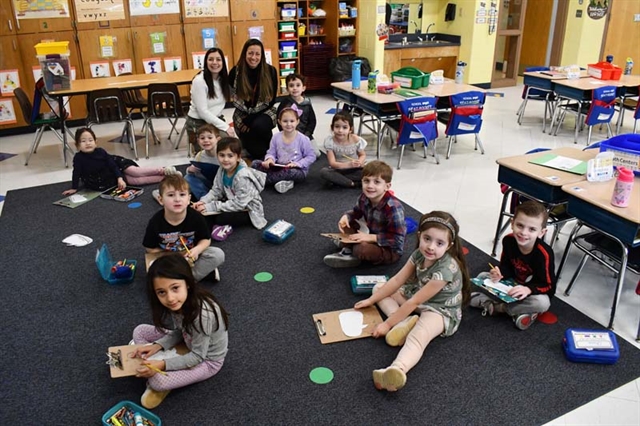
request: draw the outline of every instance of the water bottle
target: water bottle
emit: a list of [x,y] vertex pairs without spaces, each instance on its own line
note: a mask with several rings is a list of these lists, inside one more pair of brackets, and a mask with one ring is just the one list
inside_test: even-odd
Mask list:
[[624,75],[629,75],[632,73],[632,69],[634,64],[632,58],[630,57],[629,56],[626,60],[625,68],[624,71]]
[[361,71],[361,60],[354,60],[352,66],[352,89],[356,90],[360,89]]
[[628,207],[631,196],[631,193],[634,182],[634,173],[629,169],[622,167],[618,167],[618,174],[611,200],[611,204],[617,207]]
[[461,61],[460,60],[457,64],[455,76],[455,83],[460,84],[464,83],[463,82],[464,76],[464,70],[467,65],[465,62]]
[[611,63],[612,65],[613,61],[613,55],[607,55],[606,58],[606,62]]

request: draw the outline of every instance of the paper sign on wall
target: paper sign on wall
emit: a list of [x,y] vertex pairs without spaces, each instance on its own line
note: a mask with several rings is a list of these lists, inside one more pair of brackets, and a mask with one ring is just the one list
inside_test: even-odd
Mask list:
[[63,0],[50,1],[45,0],[13,0],[15,15],[18,20],[23,19],[63,18],[70,18],[68,0]]
[[130,15],[133,16],[153,15],[166,14],[176,14],[180,13],[179,0],[129,0]]
[[228,0],[184,0],[184,6],[185,16],[188,18],[215,17],[224,17],[229,16],[229,9]]
[[150,58],[144,59],[142,60],[145,73],[145,74],[149,74],[158,73],[162,72],[162,65],[161,58],[157,57],[155,58]]
[[110,69],[108,61],[96,61],[94,62],[90,62],[90,68],[91,76],[94,78],[111,77]]
[[203,69],[204,64],[204,60],[206,53],[207,52],[192,52],[193,69]]
[[17,69],[9,69],[7,70],[0,70],[0,90],[2,96],[13,96],[13,92],[16,88],[20,87],[20,82],[19,73]]
[[212,48],[216,46],[216,32],[215,28],[205,28],[200,32],[202,33],[203,45],[203,49],[208,49]]
[[170,72],[182,70],[182,58],[180,57],[165,57],[163,59],[165,72]]
[[150,34],[152,50],[152,54],[162,54],[166,52],[165,45],[166,32],[156,32]]
[[112,62],[112,65],[114,70],[115,76],[118,76],[124,73],[132,73],[132,63],[131,59],[120,59],[122,60],[117,60]]
[[268,64],[272,65],[272,54],[271,49],[265,49],[265,60]]
[[115,51],[115,44],[116,38],[112,36],[99,36],[100,51],[100,55],[104,58],[108,58],[116,56]]
[[7,99],[3,100],[0,100],[0,124],[9,124],[16,123],[17,121],[13,104],[12,99]]
[[248,38],[251,39],[256,39],[261,40],[262,35],[264,31],[264,27],[260,26],[255,26],[257,27],[249,27],[248,30]]
[[80,0],[75,0],[76,16],[78,22],[87,22],[104,21],[121,20],[125,19],[124,7],[123,0],[109,0],[107,2]]

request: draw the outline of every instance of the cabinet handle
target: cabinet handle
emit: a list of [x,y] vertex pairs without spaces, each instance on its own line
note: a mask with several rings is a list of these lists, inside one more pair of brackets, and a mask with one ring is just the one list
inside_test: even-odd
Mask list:
[[233,27],[233,35],[236,36],[237,34],[237,28],[235,24]]
[[411,62],[415,62],[415,58],[413,58],[412,57]]
[[17,46],[15,38],[14,40],[12,40],[13,47],[14,51],[17,51]]
[[13,31],[11,19],[9,19],[7,20],[8,24],[9,31],[13,32],[11,31]]
[[131,39],[131,33],[129,32],[127,32],[127,41],[129,41],[130,43]]
[[17,20],[16,21],[16,27],[19,31],[21,29],[20,24],[19,22],[21,21]]

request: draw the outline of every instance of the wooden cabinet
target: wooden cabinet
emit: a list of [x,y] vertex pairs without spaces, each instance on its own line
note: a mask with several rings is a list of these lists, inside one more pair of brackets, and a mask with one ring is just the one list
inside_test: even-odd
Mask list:
[[17,32],[15,17],[12,11],[12,7],[7,5],[3,6],[5,7],[0,8],[0,35],[9,35],[16,34]]
[[[192,62],[192,53],[206,51],[203,45],[202,30],[206,28],[213,28],[217,31],[216,38],[216,46],[222,50],[228,61],[227,65],[228,71],[235,65],[234,56],[234,47],[232,43],[231,24],[228,22],[200,23],[192,23],[184,25],[184,36],[188,68],[196,68]],[[186,64],[183,64],[183,68],[187,68]]]
[[[2,55],[0,55],[0,70],[8,70],[17,69],[20,81],[21,88],[26,92],[31,100],[33,97],[33,91],[27,83],[27,76],[21,64],[21,55],[18,44],[16,35],[2,35],[0,38],[0,46],[2,46]],[[24,120],[19,103],[15,97],[2,97],[1,100],[12,100],[13,109],[17,122],[10,124],[0,124],[0,129],[25,126],[28,123]],[[0,84],[5,84],[5,81],[0,81]],[[4,79],[8,78],[5,75]]]
[[414,67],[426,72],[430,72],[439,69],[444,70],[444,76],[451,79],[455,78],[455,72],[459,51],[459,46],[445,46],[441,47],[432,47],[410,48],[395,49],[385,50],[384,66],[385,74],[390,75],[390,72],[398,69],[402,67]]
[[279,19],[276,15],[276,0],[234,0],[229,2],[230,6],[230,17],[231,21],[254,21],[275,20]]
[[383,73],[390,77],[392,71],[395,71],[402,67],[402,49],[390,49],[388,50],[384,50],[384,56]]
[[[74,30],[73,24],[74,20],[73,15],[73,11],[70,5],[72,2],[66,2],[69,6],[69,17],[33,19],[18,19],[29,6],[27,1],[22,1],[17,3],[17,9],[14,9],[16,20],[17,33],[19,34],[56,32],[61,31]],[[61,2],[49,2],[52,3],[63,3]],[[9,2],[14,5],[13,1]]]
[[[82,59],[83,75],[87,78],[91,77],[90,63],[96,61],[109,61],[110,75],[115,76],[115,72],[112,66],[113,61],[124,59],[130,59],[132,62],[132,74],[145,72],[142,68],[142,64],[137,64],[135,60],[131,30],[128,28],[109,28],[111,29],[89,30],[78,31],[78,41]],[[106,58],[101,57],[100,36],[109,36],[114,37],[114,56]]]

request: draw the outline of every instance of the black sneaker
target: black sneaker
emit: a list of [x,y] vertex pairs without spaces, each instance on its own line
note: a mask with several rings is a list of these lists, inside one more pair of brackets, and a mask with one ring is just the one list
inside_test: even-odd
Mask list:
[[340,268],[355,267],[362,263],[360,259],[353,255],[350,249],[344,249],[339,252],[331,254],[324,257],[324,263],[329,266],[333,268]]

